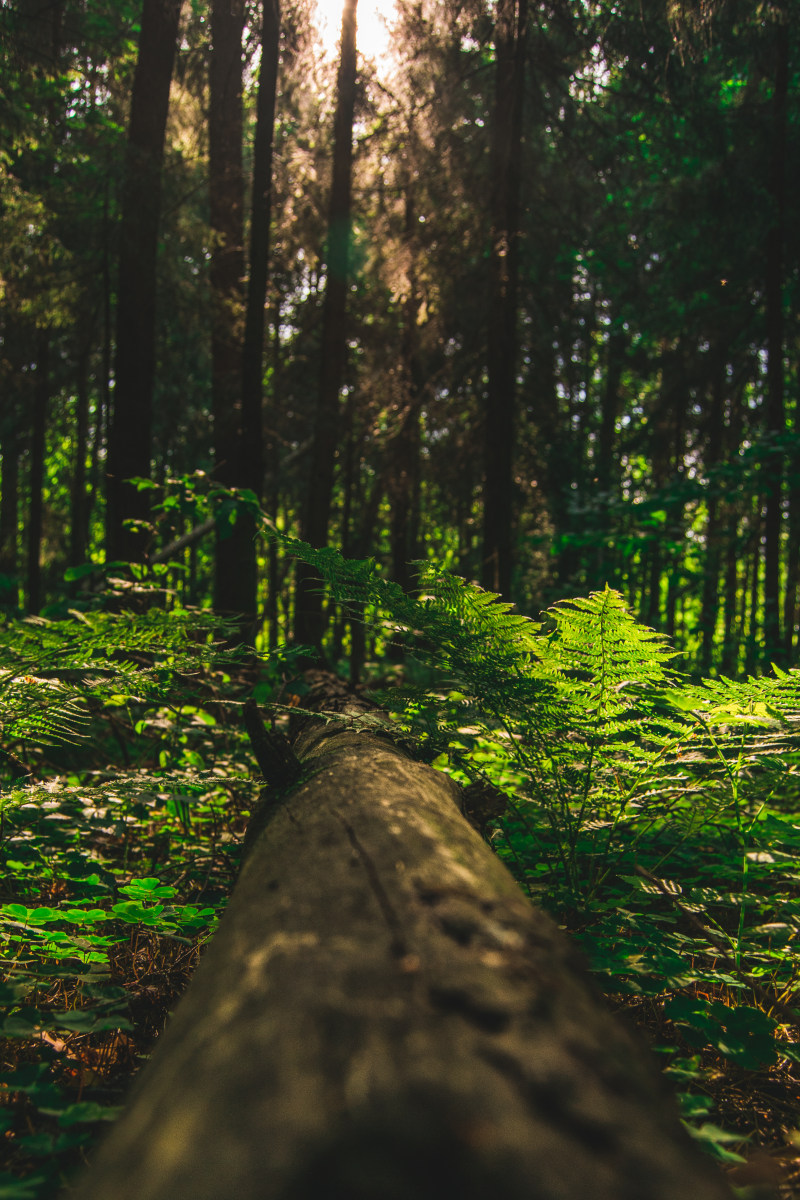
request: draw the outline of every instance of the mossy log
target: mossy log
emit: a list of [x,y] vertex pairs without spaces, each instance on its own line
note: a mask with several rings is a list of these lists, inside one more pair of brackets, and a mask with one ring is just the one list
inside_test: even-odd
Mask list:
[[303,731],[294,746],[304,775],[270,803],[221,924],[151,1061],[138,1079],[128,1108],[78,1189],[80,1200],[582,1200],[713,1200],[731,1196],[721,1174],[690,1142],[649,1052],[602,1006],[565,936],[525,898],[508,872],[459,811],[457,786],[376,736],[316,723]]

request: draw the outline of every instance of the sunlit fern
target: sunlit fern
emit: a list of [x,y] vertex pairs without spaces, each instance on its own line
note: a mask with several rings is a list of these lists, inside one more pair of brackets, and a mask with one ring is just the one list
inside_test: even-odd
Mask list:
[[[105,711],[134,704],[180,703],[185,691],[196,691],[198,676],[213,664],[218,667],[236,656],[222,645],[227,629],[212,612],[156,609],[140,613],[75,612],[68,620],[49,621],[35,616],[21,621],[8,620],[0,626],[0,765],[5,764],[16,781],[1,794],[0,809],[4,810],[22,803],[34,804],[50,795],[54,783],[41,784],[26,776],[27,746],[34,745],[57,750],[87,740],[97,728],[95,718]],[[87,801],[96,803],[149,786],[146,780],[133,774],[128,778],[112,779],[97,788],[84,789]],[[180,784],[165,779],[161,790],[172,791]]]
[[502,786],[524,817],[527,805],[536,804],[536,827],[544,832],[539,852],[561,870],[572,890],[591,893],[622,851],[628,852],[655,827],[673,826],[675,844],[728,811],[743,839],[749,826],[741,819],[750,791],[764,792],[765,776],[778,765],[783,776],[797,769],[800,713],[800,671],[741,681],[713,680],[690,684],[673,669],[674,652],[665,637],[637,622],[619,593],[610,588],[554,605],[539,622],[525,618],[498,597],[469,582],[425,564],[417,564],[418,590],[411,596],[383,578],[372,560],[348,561],[332,549],[319,550],[282,536],[283,547],[317,569],[334,601],[382,628],[385,636],[403,640],[409,652],[434,671],[433,684],[385,689],[378,698],[429,758],[446,754],[451,767],[474,779],[487,775]]

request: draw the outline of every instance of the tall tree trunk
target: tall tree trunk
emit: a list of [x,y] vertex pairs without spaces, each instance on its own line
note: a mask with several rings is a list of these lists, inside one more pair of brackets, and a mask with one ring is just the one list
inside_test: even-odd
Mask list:
[[743,607],[747,604],[747,630],[745,660],[745,672],[753,675],[760,660],[761,632],[759,625],[759,611],[761,599],[761,532],[763,525],[763,503],[759,496],[751,512],[751,533],[749,549],[749,596],[743,597]]
[[800,456],[795,452],[790,456],[788,486],[789,524],[783,611],[784,625],[784,651],[786,664],[790,665],[794,659],[795,636],[798,612],[798,592],[800,588]]
[[708,426],[706,434],[705,466],[711,477],[707,493],[707,516],[705,534],[705,553],[701,604],[700,627],[701,635],[700,666],[703,673],[707,675],[712,664],[718,613],[719,581],[722,556],[721,537],[722,533],[721,502],[718,493],[718,484],[714,477],[714,469],[718,466],[722,455],[724,428],[724,391],[726,376],[726,364],[724,355],[716,353],[712,365],[712,378],[710,382],[711,401],[708,416]]
[[69,564],[75,566],[82,564],[87,556],[89,510],[86,483],[86,474],[89,410],[89,367],[91,348],[88,342],[80,350],[77,364],[76,385],[75,442],[71,487]]
[[30,494],[27,551],[27,606],[30,613],[37,614],[42,606],[41,547],[43,528],[43,494],[46,440],[47,412],[50,390],[49,367],[50,349],[49,345],[50,335],[49,330],[41,330],[38,337],[36,372],[33,387],[32,430],[29,485]]
[[614,564],[608,561],[605,547],[610,532],[609,514],[614,492],[618,487],[619,472],[615,460],[617,436],[616,428],[621,402],[620,388],[625,360],[626,334],[620,329],[612,329],[607,341],[606,375],[601,395],[600,425],[594,461],[594,474],[598,495],[598,504],[595,557],[592,575],[592,586],[599,588],[605,584]]
[[[260,68],[259,75],[253,167],[248,280],[242,365],[241,422],[241,486],[251,491],[260,504],[263,498],[264,470],[263,372],[265,333],[265,314],[269,268],[272,203],[272,169],[276,95],[280,48],[281,13],[279,0],[263,0]],[[257,549],[253,514],[246,511],[238,514],[242,529],[248,540],[246,555],[241,564],[243,598],[249,597],[250,612],[257,612]],[[271,463],[275,456],[275,447],[271,441],[268,453]]]
[[403,243],[409,264],[407,274],[407,295],[404,303],[399,375],[401,384],[400,407],[400,424],[388,447],[387,492],[391,508],[389,524],[391,569],[392,577],[406,592],[412,585],[410,563],[417,558],[417,534],[414,511],[419,482],[420,436],[420,407],[422,399],[423,381],[418,342],[418,321],[419,301],[414,240],[417,218],[411,175],[406,180],[406,190]]
[[97,394],[95,424],[92,449],[88,511],[93,512],[100,482],[101,449],[107,445],[112,403],[111,375],[113,343],[112,280],[111,257],[110,185],[107,178],[105,186],[103,210],[103,244],[101,273],[102,285],[102,324],[101,379]]
[[[268,644],[271,651],[277,649],[280,640],[279,621],[279,602],[281,587],[281,575],[277,543],[270,538],[267,544],[267,593],[265,614],[268,631]],[[276,522],[280,503],[278,447],[277,410],[273,403],[266,431],[266,510],[272,520]],[[273,396],[281,396],[282,379],[281,375],[282,363],[280,334],[281,320],[281,297],[276,293],[274,303],[272,344],[271,349],[273,388]]]
[[[326,286],[323,307],[320,376],[308,473],[308,482],[301,522],[302,537],[314,546],[323,546],[327,540],[331,508],[338,429],[339,401],[346,360],[346,333],[351,209],[352,147],[356,84],[356,28],[357,0],[344,0],[334,137],[334,152],[328,223],[326,259]],[[300,642],[319,645],[324,631],[319,577],[306,565],[298,563],[296,581],[295,637]]]
[[[784,381],[783,263],[786,201],[786,159],[789,37],[787,24],[782,22],[776,26],[776,60],[773,99],[773,142],[770,181],[772,220],[767,234],[765,295],[767,335],[767,375],[766,421],[768,434],[779,436],[785,433]],[[766,663],[784,660],[784,647],[781,641],[780,620],[780,564],[784,460],[782,450],[770,454],[767,462],[766,479],[764,601],[764,654]]]
[[484,500],[482,581],[485,587],[509,597],[511,587],[513,533],[513,447],[516,394],[517,333],[517,302],[519,259],[519,223],[525,63],[527,39],[527,0],[499,0],[496,9],[495,56],[495,92],[491,152],[492,193],[491,204],[491,256],[488,321],[488,383],[484,421]]
[[127,520],[146,521],[149,511],[148,494],[125,481],[133,477],[150,477],[151,463],[152,421],[156,352],[156,267],[161,199],[161,183],[167,112],[182,0],[143,0],[140,36],[132,96],[121,215],[114,399],[109,434],[107,469],[107,552],[110,559],[139,560],[145,553],[147,537],[141,528],[130,530],[123,526]]
[[[212,408],[216,479],[227,488],[242,486],[241,463],[242,336],[244,257],[242,142],[242,92],[244,11],[242,4],[224,0],[213,0],[211,11],[211,50],[209,62],[209,182],[210,222],[214,235],[210,272],[213,311],[211,348],[212,368]],[[245,563],[253,541],[241,518],[224,508],[217,526],[214,578],[214,605],[218,612],[248,614],[251,622],[255,611],[255,598],[243,584],[249,581]]]
[[0,385],[3,390],[3,403],[0,415],[0,609],[17,610],[19,597],[18,561],[20,448],[19,439],[20,401],[15,389],[22,374],[16,367],[13,352],[13,336],[10,342],[11,323],[6,315],[3,325],[4,348],[2,370]]

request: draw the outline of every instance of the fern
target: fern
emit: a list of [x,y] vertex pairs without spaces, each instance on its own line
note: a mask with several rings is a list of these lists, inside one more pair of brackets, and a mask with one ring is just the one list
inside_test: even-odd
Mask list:
[[417,563],[419,588],[413,596],[381,577],[373,560],[350,562],[332,549],[319,550],[274,532],[286,550],[316,568],[335,602],[347,606],[405,645],[433,674],[434,686],[403,686],[386,690],[376,697],[426,757],[470,780],[486,779],[504,790],[532,845],[527,872],[556,871],[574,898],[591,898],[611,872],[656,830],[675,854],[686,839],[728,817],[745,855],[748,842],[747,791],[779,762],[797,754],[797,727],[800,720],[800,671],[777,673],[772,679],[684,681],[673,668],[674,653],[665,637],[636,622],[619,593],[610,588],[554,605],[539,623],[523,616],[497,596],[451,574]]
[[[200,676],[210,668],[233,662],[239,655],[220,644],[229,629],[212,612],[152,609],[142,613],[74,612],[68,620],[49,621],[35,616],[21,621],[7,620],[0,628],[0,756],[11,763],[18,777],[27,769],[19,760],[30,744],[59,750],[82,743],[98,732],[98,718],[117,709],[135,706],[141,713],[159,704],[178,708],[186,695],[195,696]],[[81,786],[86,803],[97,807],[127,799],[150,788],[164,793],[202,791],[202,782],[183,770],[163,771],[153,778],[136,771],[114,775],[97,786]],[[71,789],[56,779],[41,784],[30,778],[2,794],[0,812],[26,803],[33,813],[43,801],[52,800],[54,790],[67,796]]]

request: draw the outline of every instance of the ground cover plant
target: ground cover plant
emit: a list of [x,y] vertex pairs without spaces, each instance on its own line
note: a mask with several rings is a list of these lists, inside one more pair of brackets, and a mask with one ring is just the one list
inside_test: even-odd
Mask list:
[[[465,782],[465,813],[489,838],[534,901],[550,909],[581,943],[601,987],[646,1029],[678,1089],[689,1129],[732,1170],[741,1170],[759,1145],[774,1153],[755,1169],[765,1177],[782,1156],[785,1194],[791,1193],[800,1046],[795,1044],[800,902],[798,794],[800,671],[740,681],[686,679],[665,639],[637,622],[611,588],[553,606],[538,623],[522,617],[487,591],[424,566],[412,595],[384,579],[371,561],[353,562],[282,537],[283,547],[321,572],[332,604],[382,631],[384,650],[403,644],[405,663],[388,679],[385,662],[375,667],[376,720],[419,755]],[[7,622],[0,637],[0,699],[4,761],[0,935],[3,939],[1,1116],[8,1159],[0,1197],[52,1196],[116,1112],[126,1085],[186,983],[235,878],[239,841],[258,785],[236,717],[245,696],[268,699],[275,667],[237,661],[218,618],[167,602],[140,612],[75,611],[56,621]]]
[[139,612],[73,611],[60,620],[8,621],[0,631],[0,710],[3,780],[0,804],[0,947],[4,964],[0,986],[0,1120],[6,1152],[0,1176],[0,1197],[53,1196],[107,1121],[115,1119],[126,1086],[190,976],[202,944],[212,932],[235,875],[240,837],[253,793],[246,753],[230,713],[238,705],[237,660],[221,643],[226,630],[217,617],[172,606]]

